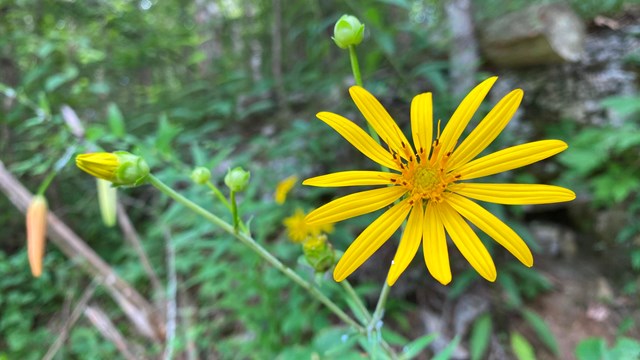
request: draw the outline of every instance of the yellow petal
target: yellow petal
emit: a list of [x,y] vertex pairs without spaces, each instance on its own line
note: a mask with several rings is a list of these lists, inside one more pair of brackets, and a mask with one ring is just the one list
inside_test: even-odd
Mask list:
[[436,205],[447,232],[456,246],[471,265],[481,276],[490,281],[495,281],[497,275],[495,266],[491,257],[487,250],[478,237],[471,228],[459,214],[445,202]]
[[393,160],[392,155],[374,140],[363,130],[351,121],[339,115],[328,112],[319,112],[316,116],[335,130],[357,149],[372,160],[379,164],[391,169],[400,170],[398,166]]
[[487,176],[525,166],[552,156],[566,149],[567,144],[559,140],[542,140],[523,144],[507,148],[474,160],[458,168],[455,172],[461,175],[460,180],[467,180]]
[[453,150],[454,147],[460,136],[489,91],[497,79],[497,77],[492,77],[485,80],[474,88],[463,100],[458,107],[447,124],[440,137],[440,142],[443,147],[440,154],[445,154]]
[[379,249],[400,226],[403,222],[412,206],[407,198],[384,213],[364,230],[354,241],[349,247],[341,258],[336,266],[333,274],[335,281],[342,281],[360,266],[378,249]]
[[428,271],[436,280],[445,285],[451,282],[452,276],[450,268],[449,258],[445,233],[443,224],[437,212],[433,202],[429,202],[425,214],[423,229],[423,252],[424,258]]
[[553,203],[570,201],[575,199],[575,193],[568,189],[561,187],[551,185],[533,184],[506,184],[464,183],[458,183],[449,187],[452,192],[478,200],[500,204],[515,205],[528,205]]
[[504,247],[526,266],[531,267],[533,264],[533,257],[531,252],[526,244],[512,229],[491,213],[476,203],[464,197],[452,193],[447,196],[446,201],[457,211],[477,227],[495,240]]
[[378,210],[390,204],[402,196],[407,191],[406,188],[398,186],[391,186],[378,189],[363,191],[345,196],[332,201],[316,209],[306,216],[306,220],[307,224],[312,225],[327,223],[332,223]]
[[411,129],[416,152],[420,152],[420,149],[424,149],[426,152],[425,156],[428,157],[432,141],[433,118],[432,93],[424,93],[414,97],[411,103]]
[[448,164],[449,169],[454,169],[466,163],[471,160],[485,149],[500,133],[508,123],[520,105],[523,96],[523,92],[520,88],[511,92],[501,99],[489,113],[452,154]]
[[398,174],[376,171],[344,171],[310,178],[303,181],[303,185],[322,187],[360,186],[377,185],[383,185],[392,184],[391,179],[397,178]]
[[414,205],[398,247],[390,268],[388,273],[387,282],[389,286],[392,286],[403,272],[404,272],[415,256],[419,247],[423,234],[423,222],[424,214],[421,199],[414,204]]
[[392,149],[397,151],[399,155],[406,158],[406,151],[403,149],[408,149],[413,155],[410,144],[396,123],[376,98],[362,87],[354,86],[349,89],[352,98],[354,102],[369,123],[379,135]]

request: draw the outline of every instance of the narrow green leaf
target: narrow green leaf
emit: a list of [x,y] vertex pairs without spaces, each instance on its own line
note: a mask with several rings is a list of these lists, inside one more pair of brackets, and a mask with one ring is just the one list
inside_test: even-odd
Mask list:
[[404,347],[401,356],[402,359],[411,359],[423,352],[424,349],[436,339],[437,334],[433,333],[431,334],[427,334],[420,337],[414,340],[405,346]]
[[538,315],[535,312],[525,309],[522,312],[524,319],[529,323],[535,332],[538,337],[544,344],[553,354],[558,355],[559,353],[559,347],[555,337],[553,333],[545,321]]
[[78,76],[79,72],[76,67],[71,66],[66,68],[63,72],[55,74],[47,78],[45,82],[45,89],[47,92],[51,92],[55,90],[62,85],[74,79]]
[[456,336],[444,349],[435,356],[434,356],[432,360],[447,360],[451,358],[451,356],[460,342],[460,336]]
[[115,103],[110,103],[108,106],[108,123],[111,133],[118,138],[123,138],[126,132],[125,123],[124,118],[119,108]]
[[477,360],[482,359],[489,345],[492,333],[492,320],[489,313],[485,313],[477,318],[471,331],[469,343],[471,360]]
[[522,305],[522,299],[520,295],[520,291],[516,282],[513,276],[508,273],[504,272],[496,279],[502,286],[507,296],[507,301],[510,306],[517,308]]
[[519,333],[514,331],[511,334],[510,338],[511,348],[513,352],[516,356],[518,360],[536,360],[535,353],[531,344]]

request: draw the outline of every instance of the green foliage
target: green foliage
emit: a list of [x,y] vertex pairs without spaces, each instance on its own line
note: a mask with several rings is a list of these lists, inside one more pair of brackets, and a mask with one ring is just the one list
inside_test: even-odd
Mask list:
[[638,340],[624,337],[618,338],[613,347],[608,348],[605,339],[599,338],[588,338],[580,342],[576,348],[575,355],[578,360],[634,360],[640,357],[640,343]]
[[609,348],[605,339],[597,337],[592,337],[584,339],[576,346],[575,355],[578,360],[634,360],[640,357],[640,341],[624,336],[634,325],[632,318],[626,318],[619,326],[616,336],[615,344]]
[[586,20],[592,19],[599,15],[611,15],[620,12],[623,8],[625,4],[629,4],[634,2],[634,0],[570,0],[565,2],[556,0],[538,0],[534,2],[526,0],[480,0],[476,6],[479,10],[476,16],[480,22],[487,21],[524,8],[536,4],[567,3],[579,16]]
[[531,310],[523,309],[522,313],[523,317],[528,323],[532,328],[537,336],[550,351],[555,355],[559,355],[559,347],[556,339],[553,333],[549,327],[543,319],[537,314]]
[[[313,117],[316,112],[325,109],[352,115],[354,108],[346,96],[349,68],[347,57],[330,40],[329,33],[334,22],[344,11],[356,14],[368,27],[360,47],[365,82],[386,102],[406,107],[415,93],[435,91],[435,114],[446,121],[454,105],[447,93],[447,40],[442,1],[379,1],[346,8],[325,2],[287,2],[276,30],[271,1],[218,2],[213,10],[196,1],[113,1],[92,3],[24,0],[0,5],[0,92],[3,96],[2,124],[1,159],[32,191],[52,170],[61,170],[51,190],[52,210],[62,216],[117,273],[151,299],[154,294],[140,261],[117,229],[108,229],[99,224],[94,182],[66,163],[77,151],[126,150],[143,156],[157,175],[205,208],[231,221],[226,208],[209,191],[188,181],[191,168],[201,165],[211,170],[211,181],[222,190],[225,170],[239,166],[251,172],[249,187],[238,197],[242,219],[260,243],[303,276],[312,280],[313,274],[296,262],[301,250],[283,237],[281,221],[298,206],[308,209],[331,195],[324,189],[294,189],[286,204],[278,207],[271,200],[276,182],[294,173],[301,178],[328,170],[372,166],[349,153],[340,137]],[[162,281],[171,275],[167,266],[167,243],[174,245],[179,304],[189,321],[177,324],[176,352],[193,344],[197,353],[223,358],[319,358],[361,359],[363,349],[375,352],[376,340],[350,332],[308,295],[231,238],[165,198],[144,188],[120,191],[121,198]],[[47,255],[47,268],[52,270],[36,281],[26,271],[26,257],[21,243],[0,254],[0,357],[27,359],[42,357],[58,327],[52,324],[68,299],[75,300],[84,280],[75,263],[54,251]],[[550,287],[545,277],[520,265],[507,264],[498,277],[511,310]],[[628,168],[608,169],[609,163],[603,159],[587,168],[581,163],[570,170],[579,177],[602,175],[604,179],[589,184],[603,201],[627,196],[636,189]],[[77,323],[61,352],[63,358],[116,358],[117,350],[92,327]],[[435,337],[429,333],[410,342],[411,323],[407,318],[408,300],[385,315],[401,324],[402,331],[383,330],[381,337],[395,346],[405,345],[402,356],[409,359],[422,353]],[[365,216],[340,226],[329,238],[336,248],[343,249],[370,220]],[[476,359],[485,352],[494,324],[487,315],[476,322],[471,341]],[[102,291],[95,296],[131,342],[140,342],[118,308]],[[76,110],[86,131],[84,140],[73,136],[59,111],[64,104]],[[471,269],[457,276],[448,294],[451,300],[463,295],[479,277]],[[625,137],[612,142],[606,151],[626,159],[639,142]],[[321,278],[317,284],[327,296],[340,299],[338,285]],[[531,316],[527,319],[543,342],[552,349],[552,341],[538,333],[544,326]],[[457,337],[435,359],[449,359],[461,339]],[[282,36],[282,55],[277,65],[272,32]],[[627,114],[635,110],[630,101],[609,103]],[[614,175],[628,180],[612,194],[609,185]],[[370,297],[379,287],[362,283],[356,290]],[[282,82],[284,101],[274,88]],[[284,70],[280,79],[274,72],[277,66]]]
[[490,343],[492,332],[492,320],[490,314],[483,314],[476,319],[470,334],[469,345],[471,360],[479,360],[483,358],[487,349],[488,349]]
[[[589,185],[588,190],[593,193],[596,205],[610,205],[621,202],[640,189],[640,173],[638,169],[636,148],[640,145],[640,126],[635,116],[618,126],[608,126],[601,128],[590,128],[582,129],[577,135],[572,137],[571,147],[559,156],[559,161],[568,168],[566,179],[586,179],[585,183]],[[603,101],[602,105],[622,115],[633,116],[638,115],[640,97],[613,97]]]
[[437,338],[437,334],[428,334],[420,337],[416,339],[404,346],[401,355],[403,359],[411,359],[423,352],[426,348],[428,346]]
[[518,360],[536,360],[535,352],[532,345],[526,340],[526,338],[516,331],[512,331],[510,335],[510,341],[511,349],[514,354]]
[[619,246],[626,248],[629,255],[629,270],[637,272],[640,267],[640,249],[633,243],[633,238],[640,233],[640,225],[635,220],[640,213],[640,168],[638,160],[638,150],[640,142],[640,96],[617,96],[604,99],[600,104],[616,117],[616,125],[585,128],[579,131],[569,126],[556,130],[561,137],[571,137],[571,145],[568,150],[559,155],[558,159],[567,169],[563,176],[563,182],[569,182],[583,187],[576,192],[589,193],[593,198],[593,206],[597,208],[621,207],[625,209],[627,222],[618,234],[611,234]]

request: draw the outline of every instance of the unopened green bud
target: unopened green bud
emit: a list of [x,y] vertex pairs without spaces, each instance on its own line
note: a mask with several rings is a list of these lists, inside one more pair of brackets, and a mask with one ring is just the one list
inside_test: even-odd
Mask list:
[[363,39],[365,26],[355,16],[349,15],[343,15],[336,23],[334,27],[334,35],[332,38],[338,47],[345,49],[352,45],[357,45],[361,43]]
[[225,176],[224,181],[228,188],[234,192],[239,192],[243,191],[246,187],[249,181],[250,177],[250,172],[246,171],[240,167],[233,168],[235,169],[230,169]]
[[116,186],[135,186],[140,185],[146,182],[150,171],[149,167],[146,162],[142,157],[123,151],[117,151],[112,153],[100,152],[102,153],[95,153],[81,154],[76,157],[76,165],[82,170],[95,177],[109,181]]
[[332,247],[327,240],[327,235],[316,235],[308,238],[303,245],[303,252],[306,260],[313,269],[317,272],[324,272],[330,269],[335,264],[335,253]]
[[99,206],[100,211],[103,222],[107,227],[112,227],[116,224],[117,216],[117,192],[116,188],[112,187],[109,182],[103,179],[97,179],[97,186]]
[[209,169],[205,167],[197,167],[192,171],[191,176],[191,178],[196,184],[203,185],[207,183],[210,179],[211,175],[211,173]]

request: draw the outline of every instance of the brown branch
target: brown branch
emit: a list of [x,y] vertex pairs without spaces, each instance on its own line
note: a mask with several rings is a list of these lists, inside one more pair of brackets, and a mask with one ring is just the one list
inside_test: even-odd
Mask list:
[[153,288],[156,295],[161,295],[163,292],[163,287],[146,254],[139,236],[126,212],[124,207],[119,201],[117,204],[117,213],[118,223],[122,232],[123,232],[125,240],[131,245],[141,261],[142,265],[150,280]]
[[76,305],[59,332],[59,335],[49,348],[42,360],[52,360],[66,339],[70,331],[73,327],[86,307],[100,282],[94,280],[85,290]]
[[[161,314],[139,293],[128,283],[118,276],[112,268],[101,258],[77,235],[58,218],[52,211],[48,213],[48,238],[55,244],[74,262],[80,264],[83,269],[103,283],[105,288],[122,309],[126,315],[132,322],[139,333],[147,338],[160,342],[164,340],[164,321]],[[19,210],[24,213],[31,202],[32,195],[5,167],[0,160],[0,189]]]
[[95,305],[90,305],[85,308],[84,313],[85,317],[91,322],[106,339],[113,343],[120,353],[125,359],[132,360],[139,359],[140,357],[136,357],[130,349],[130,347],[122,334],[117,329],[102,309]]

